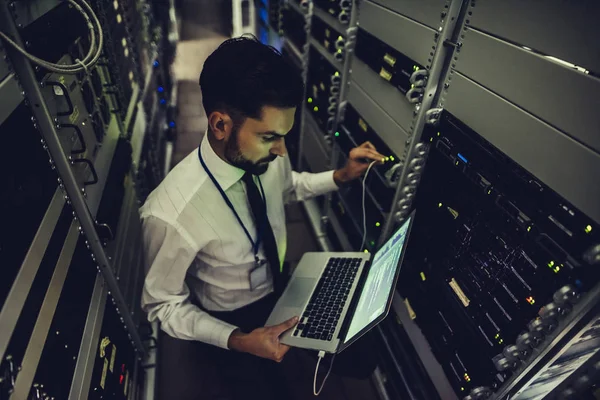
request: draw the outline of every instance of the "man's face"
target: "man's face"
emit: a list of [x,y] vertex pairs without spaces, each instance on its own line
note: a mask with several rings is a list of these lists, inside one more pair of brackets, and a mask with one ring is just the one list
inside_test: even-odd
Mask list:
[[257,175],[261,175],[267,171],[269,163],[279,156],[284,156],[288,153],[285,144],[285,137],[292,128],[294,123],[295,108],[282,109],[266,106],[262,109],[262,120],[247,118],[241,126],[234,126],[225,146],[225,157],[229,163],[239,168]]

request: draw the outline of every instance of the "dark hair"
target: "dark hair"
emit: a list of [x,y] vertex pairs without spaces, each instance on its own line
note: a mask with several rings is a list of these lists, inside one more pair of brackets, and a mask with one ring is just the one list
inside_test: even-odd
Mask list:
[[207,115],[214,111],[220,111],[228,113],[236,124],[241,123],[248,117],[260,119],[263,106],[270,106],[280,108],[289,108],[301,106],[304,90],[303,81],[297,71],[275,48],[261,43],[254,37],[244,37],[228,39],[220,45],[207,59],[204,64],[199,81],[202,92],[203,104]]

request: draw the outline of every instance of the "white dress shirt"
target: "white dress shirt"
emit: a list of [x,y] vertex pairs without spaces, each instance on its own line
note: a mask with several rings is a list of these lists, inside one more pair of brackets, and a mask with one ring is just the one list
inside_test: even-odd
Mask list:
[[[142,297],[142,305],[150,321],[159,320],[164,331],[175,338],[203,341],[226,349],[230,334],[236,327],[213,317],[192,303],[189,296],[194,296],[206,310],[217,311],[234,310],[259,300],[274,290],[269,266],[265,263],[261,268],[266,268],[268,279],[253,290],[250,289],[249,271],[255,266],[254,253],[250,242],[236,218],[203,168],[196,150],[182,160],[150,195],[140,210],[145,254],[146,277]],[[286,230],[284,203],[305,200],[337,189],[332,171],[314,174],[293,172],[288,157],[280,157],[269,165],[267,172],[260,176],[265,193],[268,215],[276,239],[279,256],[282,263],[286,252]],[[205,135],[200,147],[203,160],[224,191],[251,235],[256,241],[256,229],[242,179],[244,171],[227,163],[217,156]],[[259,256],[261,260],[267,259],[261,249]]]

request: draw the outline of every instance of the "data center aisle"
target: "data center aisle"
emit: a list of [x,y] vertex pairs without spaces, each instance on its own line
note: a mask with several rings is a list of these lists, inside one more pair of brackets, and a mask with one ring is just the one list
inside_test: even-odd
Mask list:
[[[181,40],[178,45],[175,64],[173,69],[178,86],[178,102],[177,133],[172,160],[174,166],[198,146],[207,127],[207,120],[201,103],[202,98],[198,80],[203,63],[210,53],[223,41],[230,30],[231,13],[227,6],[230,1],[198,0],[183,0],[181,4]],[[162,335],[157,382],[158,388],[158,400],[174,400],[169,388],[184,387],[190,398],[204,399],[209,391],[213,372],[208,365],[204,365],[196,360],[186,360],[186,355],[190,355],[190,343],[175,343]],[[289,384],[293,389],[295,398],[290,400],[306,400],[314,398],[312,389],[315,361],[304,352],[291,350],[282,363]],[[300,204],[287,207],[288,238],[293,238],[293,243],[289,243],[286,258],[293,268],[305,252],[318,250]],[[370,382],[344,378],[331,374],[319,398],[326,400],[365,400],[376,399],[375,392]],[[191,374],[189,368],[199,369]]]

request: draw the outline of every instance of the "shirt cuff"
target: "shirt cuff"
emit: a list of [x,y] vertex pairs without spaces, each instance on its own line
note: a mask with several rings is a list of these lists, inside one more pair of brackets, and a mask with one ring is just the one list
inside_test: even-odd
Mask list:
[[315,173],[314,177],[311,183],[315,194],[317,196],[326,194],[330,192],[338,190],[339,188],[334,179],[334,170],[330,171]]
[[229,350],[228,343],[230,335],[231,337],[232,332],[239,328],[235,326],[222,321],[221,321],[221,328],[217,335],[211,337],[211,344],[224,349]]

